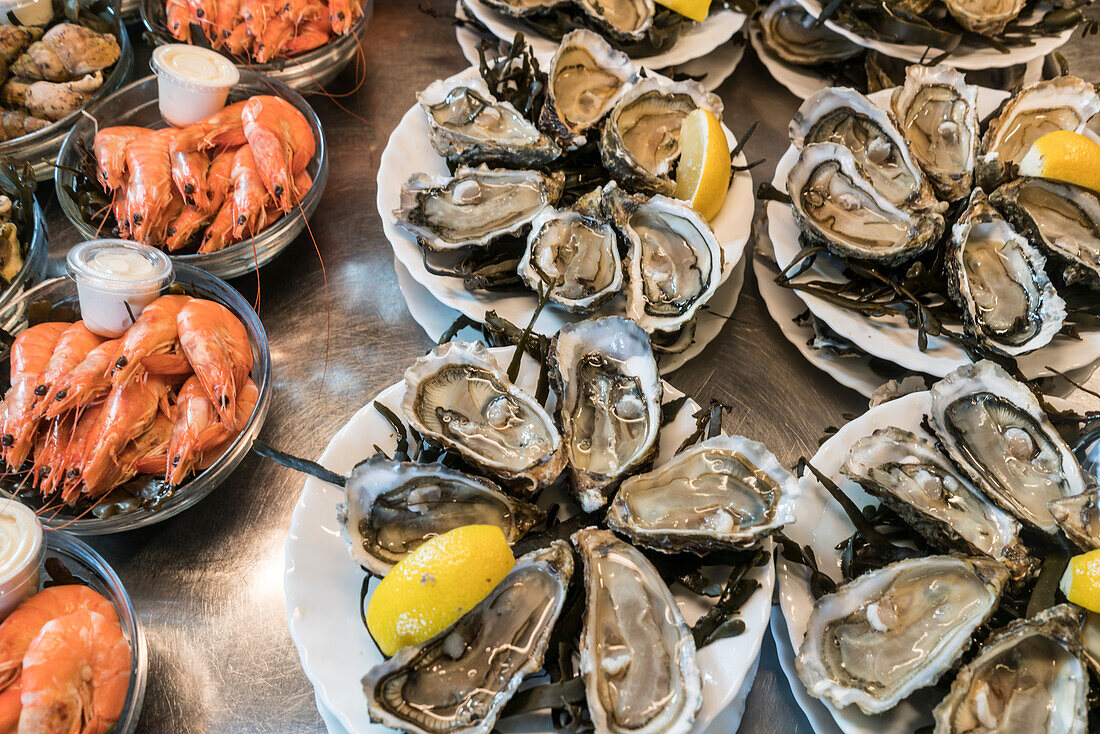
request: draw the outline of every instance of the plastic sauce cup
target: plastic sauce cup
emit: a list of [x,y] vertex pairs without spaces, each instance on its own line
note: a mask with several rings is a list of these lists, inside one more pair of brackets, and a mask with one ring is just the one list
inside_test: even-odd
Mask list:
[[160,250],[140,243],[117,239],[104,239],[85,242],[69,250],[67,257],[67,269],[70,276],[76,283],[83,322],[90,330],[102,336],[116,338],[124,333],[147,305],[160,295],[161,290],[170,283],[173,272],[171,260]]
[[45,553],[45,546],[42,528],[34,512],[16,500],[9,498],[0,498],[0,619],[6,618],[17,606],[39,590],[40,572]]
[[150,64],[158,79],[158,97],[161,116],[171,125],[179,127],[196,123],[224,108],[230,89],[239,82],[239,70],[225,57],[209,49],[183,44],[166,44],[158,47],[154,50]]
[[11,10],[19,22],[24,25],[34,25],[45,26],[54,16],[52,0],[30,0],[26,2],[7,3],[7,8]]

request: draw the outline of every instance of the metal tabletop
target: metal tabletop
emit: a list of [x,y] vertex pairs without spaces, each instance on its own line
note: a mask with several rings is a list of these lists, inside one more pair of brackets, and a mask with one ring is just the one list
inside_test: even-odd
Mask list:
[[[307,457],[317,456],[348,418],[433,345],[405,308],[375,205],[377,166],[389,134],[413,102],[415,91],[466,66],[447,16],[453,12],[454,0],[376,0],[373,22],[362,45],[364,82],[355,90],[355,68],[349,68],[329,87],[335,98],[311,97],[323,122],[331,153],[328,186],[307,234],[259,274],[234,280],[234,285],[256,302],[270,338],[274,380],[271,409],[260,438],[268,443]],[[139,732],[324,732],[314,696],[287,631],[283,588],[284,546],[293,507],[303,486],[302,476],[251,456],[214,494],[187,512],[148,529],[89,540],[115,568],[133,598],[150,642],[150,672]],[[670,382],[704,404],[712,397],[732,406],[724,429],[764,442],[787,465],[814,452],[826,427],[844,423],[843,414],[866,410],[867,401],[808,364],[783,337],[759,298],[750,267],[737,309],[717,340],[700,356],[670,376]],[[753,173],[754,181],[768,180],[787,143],[786,127],[800,101],[775,82],[750,51],[731,78],[717,91],[725,103],[725,122],[737,134],[760,122],[745,151],[749,159],[767,158]],[[812,728],[794,701],[770,640],[765,641],[759,669],[739,731],[804,734]],[[78,239],[47,184],[38,192],[48,218],[54,267]],[[1076,38],[1065,51],[1074,73],[1100,79],[1099,40]],[[138,47],[137,74],[147,71],[148,46]]]

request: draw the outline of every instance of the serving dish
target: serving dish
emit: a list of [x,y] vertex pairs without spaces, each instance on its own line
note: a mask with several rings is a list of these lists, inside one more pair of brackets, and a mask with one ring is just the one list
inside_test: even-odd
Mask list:
[[[223,281],[196,267],[175,263],[175,285],[187,294],[217,301],[234,313],[246,327],[251,344],[254,362],[251,377],[258,387],[258,401],[236,439],[215,463],[174,489],[169,489],[158,482],[140,484],[128,490],[126,485],[112,491],[105,499],[97,500],[93,507],[79,510],[52,505],[38,514],[46,527],[63,527],[69,532],[80,535],[97,535],[137,529],[163,521],[189,508],[203,499],[224,482],[246,456],[266,417],[271,399],[271,360],[267,336],[259,317],[240,293]],[[9,333],[16,334],[27,326],[32,313],[41,314],[47,304],[55,308],[67,307],[79,312],[75,282],[67,276],[46,281],[27,291],[23,298],[0,310],[0,325]],[[17,478],[2,479],[6,489],[17,493],[26,504],[39,509],[42,502],[40,495],[23,491]],[[7,353],[0,370],[7,375]]]
[[[328,174],[328,150],[322,125],[316,113],[301,95],[283,83],[242,68],[239,84],[230,92],[229,101],[234,102],[257,94],[274,94],[287,100],[308,120],[316,142],[316,152],[306,168],[312,179],[312,184],[297,206],[254,236],[211,253],[170,254],[174,263],[201,268],[218,277],[234,278],[262,267],[291,245],[303,230],[322,198]],[[167,127],[159,113],[156,76],[148,76],[131,84],[95,105],[73,127],[60,151],[55,177],[57,195],[63,211],[84,238],[91,239],[109,234],[101,231],[101,224],[88,220],[72,191],[82,177],[75,173],[83,169],[85,152],[90,151],[97,129],[113,125],[132,125],[151,128]]]
[[[28,233],[26,225],[17,235],[26,248],[22,267],[7,287],[0,294],[0,310],[23,297],[27,290],[39,282],[44,276],[48,260],[49,239],[45,217],[36,197],[32,195],[33,211],[30,215],[31,229]],[[9,171],[0,170],[0,193],[6,193],[15,201],[14,193],[24,184],[12,180],[13,172],[18,178],[19,172],[13,168]]]

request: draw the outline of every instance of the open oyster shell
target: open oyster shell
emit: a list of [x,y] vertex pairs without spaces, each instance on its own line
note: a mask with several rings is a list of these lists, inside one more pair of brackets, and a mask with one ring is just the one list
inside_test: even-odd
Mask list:
[[1045,257],[1023,237],[1015,232],[991,204],[982,189],[975,189],[971,196],[969,206],[956,223],[945,255],[949,292],[962,309],[966,331],[989,349],[1007,356],[1016,356],[1032,352],[1049,343],[1060,330],[1066,317],[1065,303],[1053,287],[1045,270]]
[[480,0],[490,7],[512,17],[523,17],[540,14],[553,9],[558,6],[571,5],[575,0]]
[[1070,540],[1083,550],[1087,551],[1100,548],[1100,490],[1092,489],[1084,493],[1051,500],[1048,504],[1048,508],[1059,526]]
[[474,165],[482,163],[514,167],[532,167],[544,165],[559,157],[561,150],[557,144],[539,131],[535,125],[528,121],[509,103],[496,100],[477,70],[472,68],[466,72],[446,79],[437,80],[416,96],[426,115],[433,147],[453,165],[461,164]]
[[775,0],[770,2],[760,15],[758,20],[762,39],[767,48],[784,61],[798,65],[809,66],[853,58],[863,53],[864,49],[821,24],[795,0]]
[[585,133],[597,125],[637,79],[637,69],[626,54],[614,49],[599,35],[584,28],[568,32],[562,39],[548,69],[547,97],[539,117],[539,127],[568,150],[583,146],[587,140]]
[[842,468],[843,473],[879,499],[912,527],[939,547],[946,547],[975,555],[984,555],[1002,562],[1008,567],[1014,579],[1021,579],[1033,569],[1034,563],[1020,537],[1020,524],[976,489],[928,439],[897,427],[889,427],[875,432],[853,444]]
[[891,113],[878,107],[854,88],[838,87],[819,90],[805,100],[789,124],[789,137],[798,150],[817,143],[835,143],[849,150],[863,173],[878,192],[896,207],[904,207],[915,211],[924,210],[943,211],[947,206],[936,200],[931,187],[913,156]]
[[554,338],[550,348],[551,370],[558,397],[558,414],[572,481],[572,492],[584,511],[591,512],[603,506],[619,481],[649,461],[656,449],[660,426],[663,385],[647,334],[631,320],[616,316],[565,324]]
[[978,141],[980,136],[977,108],[977,86],[965,84],[963,74],[947,66],[909,65],[906,70],[905,84],[894,91],[891,104],[900,129],[909,145],[912,154],[928,177],[938,195],[948,201],[955,201],[969,195],[972,186]]
[[944,0],[944,4],[951,15],[966,29],[974,33],[989,36],[995,36],[1003,32],[1006,26],[1018,16],[1026,4],[1026,0]]
[[1069,284],[1083,282],[1095,287],[1100,285],[1100,195],[1088,189],[1065,182],[1042,178],[1020,177],[1000,187],[990,195],[990,200],[1014,227],[1034,245],[1057,257],[1065,265],[1064,280]]
[[429,539],[461,526],[475,524],[500,526],[508,543],[514,543],[545,518],[545,513],[537,507],[509,497],[490,481],[449,468],[439,463],[397,462],[379,454],[357,465],[351,473],[345,486],[345,501],[338,506],[337,512],[342,534],[352,558],[371,573],[381,577],[394,565]]
[[887,711],[918,689],[933,685],[957,662],[970,643],[972,634],[996,609],[1009,571],[995,560],[940,555],[904,560],[862,575],[816,601],[796,661],[798,675],[810,694],[842,708],[854,704],[868,715]]
[[669,174],[680,155],[680,131],[684,118],[697,108],[707,109],[721,119],[723,107],[719,98],[694,81],[675,82],[665,77],[652,75],[637,82],[623,95],[605,120],[599,146],[602,161],[614,180],[628,189],[647,193],[671,195],[676,188]]
[[405,371],[406,392],[402,402],[402,409],[411,426],[421,433],[458,452],[470,462],[503,481],[514,490],[525,496],[533,495],[558,477],[566,464],[561,439],[553,420],[535,398],[514,386],[482,344],[453,341],[437,347]]
[[970,475],[987,496],[1025,523],[1049,534],[1057,534],[1058,526],[1048,507],[1049,501],[1085,492],[1084,478],[1072,451],[1051,424],[1037,399],[1027,386],[1015,380],[1003,369],[992,362],[984,361],[960,367],[932,386],[930,420],[937,436],[952,459]]
[[961,668],[948,694],[934,710],[935,734],[960,734],[972,732],[1057,732],[1067,734],[1085,734],[1088,725],[1087,704],[1089,677],[1087,669],[1079,657],[1081,629],[1084,622],[1084,612],[1068,603],[1044,610],[1031,619],[1018,619],[994,633],[981,647],[976,657]]
[[944,221],[940,213],[929,211],[918,212],[894,204],[876,188],[848,148],[834,143],[814,143],[800,149],[798,158],[788,173],[787,188],[799,226],[812,241],[822,243],[838,256],[895,264],[911,259],[932,247],[943,233]]
[[362,680],[371,721],[416,734],[490,734],[502,710],[525,677],[540,670],[553,627],[563,607],[573,570],[573,554],[567,543],[555,540],[551,545],[520,557],[511,572],[489,595],[453,625],[421,645],[405,647],[388,660],[372,668]]
[[609,527],[628,537],[639,546],[669,553],[687,551],[703,554],[715,550],[751,547],[795,518],[795,508],[800,492],[797,481],[762,444],[742,437],[721,435],[708,439],[685,450],[649,473],[633,476],[622,483],[604,519]]
[[605,32],[611,37],[621,41],[642,41],[646,39],[653,24],[656,8],[653,0],[575,0],[581,9]]
[[597,732],[612,734],[687,734],[702,702],[701,683],[693,637],[669,589],[648,559],[639,550],[615,537],[611,531],[587,528],[571,536],[584,562],[586,609],[580,644],[581,673],[585,681],[588,708]]
[[546,208],[532,220],[525,251],[517,269],[524,282],[536,292],[541,288],[549,288],[549,299],[572,312],[589,312],[600,306],[622,290],[624,278],[615,231],[611,225],[575,211],[562,211]]
[[536,171],[460,167],[452,177],[431,176],[423,173],[414,174],[402,187],[401,208],[394,211],[398,226],[410,232],[431,249],[439,251],[487,245],[500,236],[517,233],[527,227],[535,217],[556,202],[562,193],[564,175],[560,173],[549,175]]

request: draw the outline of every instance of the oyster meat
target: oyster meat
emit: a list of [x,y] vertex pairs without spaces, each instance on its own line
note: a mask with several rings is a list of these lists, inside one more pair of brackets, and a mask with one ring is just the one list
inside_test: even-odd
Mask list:
[[687,734],[702,702],[701,683],[693,637],[669,589],[648,559],[639,550],[620,540],[611,532],[589,527],[571,536],[584,562],[586,608],[580,642],[580,667],[585,683],[588,708],[596,731],[609,734]]
[[935,684],[957,661],[969,645],[974,631],[996,610],[1008,573],[1002,564],[987,558],[963,558],[952,556],[931,556],[900,561],[863,575],[816,600],[796,661],[797,673],[810,694],[841,708],[854,704],[869,715],[888,711],[916,690]]
[[527,247],[517,269],[524,282],[536,292],[548,287],[550,300],[573,312],[588,312],[600,306],[622,290],[624,277],[615,232],[611,225],[575,211],[559,211],[548,207],[533,219],[527,241]]
[[1100,284],[1100,195],[1088,189],[1068,183],[1042,178],[1022,177],[1000,187],[990,195],[990,200],[1017,230],[1026,236],[1032,244],[1055,256],[1066,265],[1064,278],[1068,285],[1081,281],[1095,286]]
[[461,454],[464,458],[523,494],[532,495],[557,478],[566,464],[560,436],[552,418],[534,397],[514,386],[482,344],[453,341],[437,347],[410,367],[405,374],[406,391],[402,403],[402,409],[411,426],[424,435]]
[[661,76],[651,75],[635,83],[621,98],[605,121],[599,144],[601,159],[613,179],[629,189],[647,193],[671,195],[676,188],[669,174],[680,155],[680,130],[685,117],[697,108],[707,109],[721,119],[723,107],[721,100],[694,81],[675,82]]
[[721,283],[723,268],[723,250],[706,221],[690,206],[681,201],[660,195],[650,197],[625,195],[613,182],[605,186],[601,208],[607,218],[612,221],[628,244],[626,268],[627,315],[649,333],[678,331],[694,317],[698,309],[710,299]]
[[898,206],[877,190],[849,149],[834,143],[815,143],[801,148],[798,158],[788,173],[787,188],[799,226],[811,241],[822,243],[839,256],[894,264],[909,260],[932,247],[938,240],[945,226],[941,214],[930,211],[917,212]]
[[1065,303],[1055,290],[1045,271],[1045,257],[1007,223],[991,204],[982,189],[974,189],[968,207],[956,223],[945,255],[949,292],[961,308],[966,331],[991,350],[1007,356],[1016,356],[1028,353],[1048,344],[1061,329],[1066,316]]
[[1084,493],[1051,500],[1047,506],[1055,520],[1069,539],[1079,547],[1086,551],[1100,548],[1100,490],[1092,489]]
[[559,420],[572,481],[571,489],[584,511],[591,512],[603,506],[620,480],[650,460],[656,448],[661,419],[663,385],[647,334],[634,321],[616,316],[565,324],[552,341],[550,353],[552,375],[558,397]]
[[479,0],[486,5],[507,15],[514,17],[522,17],[540,14],[549,11],[558,6],[571,5],[575,0]]
[[860,55],[864,49],[821,24],[795,0],[773,0],[761,13],[758,20],[762,39],[766,47],[782,60],[792,64],[808,66],[850,59]]
[[637,79],[637,70],[627,55],[611,47],[601,36],[588,30],[578,29],[564,36],[551,62],[547,75],[547,97],[539,117],[539,127],[556,140],[567,150],[583,146],[587,141],[585,133],[598,124]]
[[849,149],[864,176],[869,179],[875,190],[895,206],[918,210],[943,211],[947,206],[936,200],[931,187],[911,153],[891,113],[878,107],[862,94],[851,88],[839,87],[819,90],[806,99],[789,124],[789,136],[795,147],[800,150],[815,143],[834,143]]
[[968,195],[972,187],[978,140],[980,135],[977,111],[977,86],[965,84],[963,74],[947,66],[932,66],[912,65],[907,67],[905,84],[895,90],[892,96],[892,107],[902,133],[909,145],[911,153],[928,177],[936,193],[946,201],[956,201]]
[[1026,4],[1026,0],[944,0],[944,4],[951,15],[966,29],[974,33],[989,36],[995,36],[1003,32],[1008,23],[1017,18]]
[[608,511],[606,521],[609,527],[626,536],[640,546],[666,552],[690,551],[701,554],[716,550],[751,547],[795,518],[795,509],[800,490],[797,481],[762,444],[742,437],[721,435],[706,440],[683,451],[649,473],[631,477],[623,482]]
[[338,520],[351,557],[371,573],[381,577],[395,564],[429,539],[458,527],[473,524],[500,526],[508,543],[514,543],[545,518],[545,513],[537,507],[509,497],[490,481],[449,468],[439,463],[394,462],[379,454],[356,466],[351,473],[345,486],[345,501],[338,506]]
[[1058,130],[1083,131],[1088,122],[1100,109],[1100,99],[1093,85],[1077,77],[1060,76],[1053,79],[1034,83],[1015,93],[1006,103],[998,116],[990,122],[982,142],[984,155],[994,157],[999,164],[1018,164],[1036,140],[1047,133]]
[[526,676],[540,671],[551,633],[564,604],[573,569],[573,553],[565,541],[554,541],[551,545],[520,557],[511,572],[485,599],[448,628],[421,645],[402,648],[393,657],[370,670],[362,681],[371,721],[416,734],[490,734],[501,711]]
[[562,149],[552,140],[543,134],[510,103],[496,100],[475,68],[461,74],[434,82],[416,96],[427,117],[432,146],[453,165],[461,164],[474,165],[482,163],[514,167],[531,167],[544,165],[559,157]]
[[472,168],[460,166],[453,177],[445,177],[415,174],[402,186],[401,208],[394,211],[397,224],[414,235],[430,249],[440,251],[483,246],[504,235],[517,233],[527,227],[535,217],[556,202],[562,192],[565,177],[559,173],[547,175],[537,171],[495,170],[484,167]]
[[1042,611],[1029,619],[1018,619],[992,634],[982,646],[974,659],[961,668],[948,694],[934,710],[935,734],[977,734],[981,732],[1055,732],[1062,734],[1085,734],[1088,724],[1087,706],[1089,675],[1079,656],[1084,612],[1073,605],[1063,604]]
[[654,0],[575,0],[589,18],[608,35],[616,40],[637,42],[646,40],[653,23],[656,11]]
[[1048,507],[1049,501],[1085,492],[1084,478],[1072,451],[1051,424],[1037,399],[1027,386],[1015,380],[997,364],[985,360],[960,367],[932,386],[930,420],[937,437],[953,460],[971,476],[987,496],[1027,524],[1049,534],[1057,534],[1058,526]]
[[972,485],[928,439],[897,427],[888,427],[874,432],[853,445],[842,468],[843,473],[873,495],[934,544],[975,555],[984,555],[1005,563],[1016,580],[1028,574],[1034,564],[1020,538],[1020,525],[1011,515],[992,503]]

